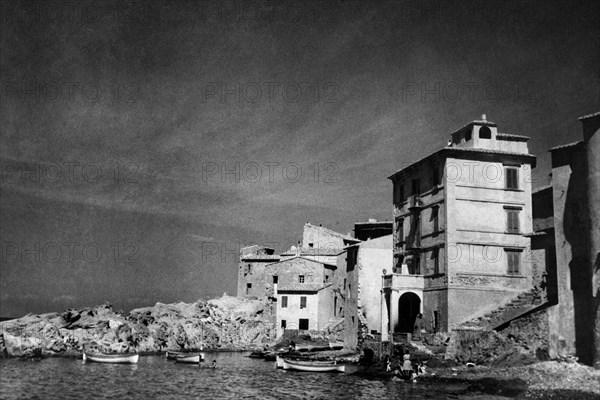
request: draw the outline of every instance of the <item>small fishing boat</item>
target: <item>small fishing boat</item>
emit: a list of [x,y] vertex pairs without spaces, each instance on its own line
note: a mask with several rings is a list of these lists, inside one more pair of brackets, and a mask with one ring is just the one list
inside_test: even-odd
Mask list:
[[303,352],[324,351],[329,350],[331,349],[329,344],[328,342],[326,343],[310,343],[296,344],[294,349],[299,352]]
[[101,363],[111,363],[132,364],[136,364],[139,359],[139,354],[86,354],[84,351],[83,356],[83,362],[89,361]]
[[311,372],[344,372],[345,368],[345,364],[338,364],[334,361],[321,361],[305,360],[307,361],[296,360],[282,359],[283,363],[283,369],[288,370],[295,370]]
[[[201,360],[197,362],[201,362],[204,361],[205,355],[204,357],[204,353],[192,352],[185,352],[169,351],[167,350],[165,354],[166,358],[170,360],[176,360],[184,358],[199,357],[200,359]],[[182,362],[186,362],[184,361],[179,361]]]
[[177,363],[198,364],[204,360],[200,354],[195,354],[197,355],[182,355],[174,358],[175,362]]

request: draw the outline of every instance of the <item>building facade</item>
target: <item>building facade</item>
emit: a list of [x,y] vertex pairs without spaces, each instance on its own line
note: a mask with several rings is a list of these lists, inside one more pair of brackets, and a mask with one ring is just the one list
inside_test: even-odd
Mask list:
[[427,332],[447,331],[464,322],[484,314],[509,301],[532,286],[531,266],[525,262],[525,256],[530,250],[530,234],[532,230],[531,171],[535,164],[535,157],[528,152],[527,143],[528,138],[524,136],[499,133],[496,124],[481,118],[452,133],[448,146],[412,164],[389,177],[393,183],[394,221],[394,268],[383,276],[381,303],[382,313],[382,339],[389,340],[388,333],[412,333],[417,315],[422,314],[423,327]]

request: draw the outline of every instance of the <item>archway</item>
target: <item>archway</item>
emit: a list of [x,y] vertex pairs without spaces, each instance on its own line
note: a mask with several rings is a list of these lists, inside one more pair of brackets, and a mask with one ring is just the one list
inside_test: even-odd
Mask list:
[[411,292],[407,292],[400,296],[398,303],[398,323],[396,332],[403,333],[413,333],[413,329],[416,318],[420,311],[421,301],[418,295]]

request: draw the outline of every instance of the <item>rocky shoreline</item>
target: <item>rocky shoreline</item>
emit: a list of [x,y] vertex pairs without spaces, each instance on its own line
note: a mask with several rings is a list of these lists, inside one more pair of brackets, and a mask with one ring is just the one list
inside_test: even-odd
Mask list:
[[266,301],[242,299],[227,296],[217,299],[187,303],[168,304],[158,303],[152,307],[135,309],[128,313],[114,312],[109,303],[91,308],[69,309],[62,313],[53,313],[30,315],[0,323],[0,354],[9,357],[61,356],[74,357],[80,356],[83,350],[111,353],[121,353],[136,352],[142,354],[158,354],[167,349],[188,351],[199,350],[224,351],[235,351],[261,348],[275,339],[269,316],[269,305]]

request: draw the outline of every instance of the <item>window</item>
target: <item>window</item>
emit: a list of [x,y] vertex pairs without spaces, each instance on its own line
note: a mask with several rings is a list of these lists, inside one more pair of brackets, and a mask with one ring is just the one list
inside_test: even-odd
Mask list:
[[517,190],[518,188],[518,169],[513,167],[506,167],[505,170],[505,188],[508,189],[513,190]]
[[288,296],[282,296],[281,301],[281,307],[283,308],[287,308],[288,306]]
[[344,291],[346,288],[346,281],[347,281],[345,277],[344,279],[343,283],[343,287]]
[[287,323],[286,320],[281,320],[281,328],[285,329],[287,327]]
[[485,126],[484,126],[479,129],[479,138],[482,139],[491,139],[492,137],[492,133],[489,127]]
[[347,297],[350,298],[352,298],[352,286],[350,283],[348,286],[348,293]]
[[420,193],[420,179],[413,179],[412,182],[412,195],[419,195]]
[[299,275],[299,283],[304,283],[305,281],[305,276],[303,275]]
[[252,283],[247,283],[246,288],[246,294],[249,294],[250,290],[252,287]]
[[432,178],[432,185],[435,187],[439,185],[440,183],[439,170],[437,167],[433,169]]
[[433,263],[433,272],[434,274],[438,274],[440,273],[439,256],[439,249],[434,249],[432,253]]
[[329,275],[325,275],[325,282],[328,282],[329,280]]
[[433,224],[433,232],[438,232],[439,230],[439,207],[435,206],[437,207],[432,207],[432,209],[431,213],[432,213],[431,217]]
[[439,331],[439,313],[436,309],[433,313],[433,329],[434,333]]
[[302,330],[308,330],[309,328],[309,319],[299,319],[299,329]]
[[313,248],[314,247],[314,243],[310,243],[308,244],[309,248]]
[[520,260],[520,251],[510,250],[505,250],[505,251],[507,258],[507,273],[510,274],[519,274]]
[[301,296],[300,299],[300,309],[303,309],[307,307],[307,297],[305,296]]
[[400,242],[404,241],[403,233],[404,231],[404,219],[401,218],[396,220],[396,224],[397,240]]
[[519,233],[519,211],[517,210],[508,210],[506,211],[507,215],[507,232],[510,233]]
[[278,277],[279,276],[275,275],[273,277],[273,284],[278,284]]
[[334,317],[337,316],[337,294],[334,298],[334,308],[333,313],[334,311]]
[[252,265],[250,264],[248,264],[248,274],[252,274]]

